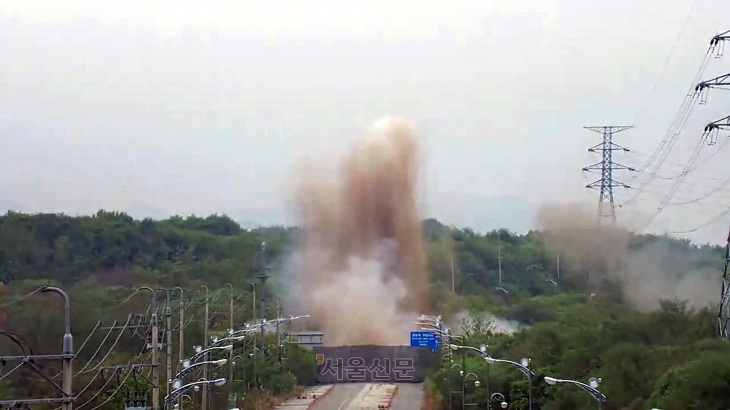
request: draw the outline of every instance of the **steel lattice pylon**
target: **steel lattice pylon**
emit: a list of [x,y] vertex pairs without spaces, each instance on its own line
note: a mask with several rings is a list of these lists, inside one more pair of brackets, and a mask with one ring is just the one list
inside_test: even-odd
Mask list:
[[595,126],[593,127],[584,127],[585,129],[603,134],[603,141],[600,143],[588,149],[588,152],[601,152],[602,156],[602,161],[583,168],[583,171],[600,173],[601,178],[587,185],[586,188],[595,189],[600,189],[600,194],[598,210],[599,225],[604,218],[610,218],[612,223],[616,222],[614,203],[613,187],[620,187],[629,188],[631,187],[613,179],[613,170],[624,170],[635,171],[635,169],[618,163],[614,163],[612,157],[613,151],[620,151],[629,152],[629,150],[612,142],[612,138],[614,134],[633,127],[629,126]]
[[730,323],[730,275],[728,271],[730,266],[730,233],[729,233],[726,247],[725,260],[721,288],[720,302],[718,312],[718,319],[717,332],[720,337],[730,340],[730,333],[728,333],[728,326]]

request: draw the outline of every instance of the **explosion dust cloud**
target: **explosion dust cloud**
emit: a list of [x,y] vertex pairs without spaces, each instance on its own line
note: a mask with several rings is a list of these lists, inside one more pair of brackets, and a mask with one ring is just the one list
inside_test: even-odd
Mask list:
[[418,165],[418,143],[415,133],[404,120],[386,119],[378,122],[341,162],[335,172],[327,171],[328,162],[312,164],[297,170],[292,187],[293,209],[302,227],[302,234],[288,266],[287,289],[287,303],[290,309],[310,314],[311,318],[307,324],[310,330],[318,329],[324,332],[326,345],[351,345],[370,344],[387,345],[408,344],[409,332],[413,327],[414,318],[428,307],[428,281],[416,196]]
[[721,272],[717,269],[706,267],[689,267],[685,272],[671,274],[662,265],[673,256],[666,243],[655,243],[639,246],[631,246],[631,236],[628,229],[606,223],[599,228],[595,208],[589,205],[573,203],[569,204],[552,204],[541,207],[536,214],[534,227],[543,233],[549,248],[561,256],[561,273],[574,280],[585,281],[589,271],[593,271],[596,284],[606,286],[609,282],[618,285],[622,298],[638,309],[647,311],[658,308],[661,300],[684,300],[690,307],[701,308],[714,305],[717,301]]

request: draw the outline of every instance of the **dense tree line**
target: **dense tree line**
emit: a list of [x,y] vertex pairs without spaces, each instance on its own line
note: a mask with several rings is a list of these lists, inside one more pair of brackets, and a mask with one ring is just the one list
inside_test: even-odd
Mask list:
[[[149,314],[150,296],[134,290],[140,286],[170,289],[170,310],[176,322],[181,296],[173,288],[183,288],[185,343],[188,348],[203,341],[202,311],[206,296],[209,302],[211,332],[223,334],[228,326],[229,299],[234,297],[236,323],[251,320],[254,301],[250,285],[262,264],[260,245],[266,241],[266,262],[275,276],[296,240],[297,229],[280,227],[246,230],[226,216],[135,220],[124,213],[101,211],[91,216],[9,213],[0,217],[0,329],[17,334],[35,353],[59,352],[63,314],[55,297],[32,292],[48,282],[65,288],[72,300],[73,328],[78,348],[76,385],[103,388],[98,367],[138,360],[145,340],[130,327]],[[721,358],[730,354],[728,343],[714,336],[715,311],[690,309],[682,301],[670,300],[651,312],[639,312],[623,301],[620,288],[611,282],[603,283],[598,293],[586,287],[586,272],[563,261],[558,275],[557,253],[546,244],[545,233],[532,232],[521,236],[503,229],[484,233],[452,228],[432,219],[423,221],[423,234],[432,286],[432,313],[450,315],[468,310],[524,323],[525,328],[513,334],[498,334],[487,326],[470,333],[469,344],[487,343],[493,356],[515,360],[529,355],[538,374],[582,380],[592,376],[603,378],[602,389],[609,398],[603,409],[730,408],[725,392],[730,391],[730,369]],[[663,236],[638,235],[630,237],[630,250],[661,246],[668,255],[660,267],[669,278],[697,268],[722,266],[723,249]],[[296,383],[312,382],[313,358],[293,347],[285,372],[270,355],[259,364],[260,384],[259,397],[283,392]],[[466,366],[507,398],[513,408],[526,408],[526,380],[514,369],[492,365],[488,372],[481,358],[466,356]],[[538,381],[534,387],[535,408],[568,409],[591,404],[591,398],[584,392],[564,386],[550,387]],[[24,382],[41,378],[26,368],[0,381],[0,399],[56,395],[49,384]],[[448,400],[444,369],[431,376],[428,389],[435,404],[445,406]],[[251,384],[252,360],[238,360],[236,390]],[[484,384],[467,388],[467,402],[486,403]],[[19,346],[0,336],[0,355],[18,354]],[[113,381],[89,405],[100,405],[118,386]],[[57,363],[44,363],[44,372],[55,374],[60,370]],[[235,356],[249,357],[252,346],[238,348]],[[120,408],[117,395],[100,408]],[[165,308],[166,291],[159,291],[159,304]],[[102,330],[115,322],[126,330]],[[274,287],[255,291],[274,297]],[[452,397],[453,409],[461,407],[461,397]],[[223,389],[214,396],[224,406]],[[144,383],[141,377],[123,383]],[[86,393],[79,400],[90,400]]]

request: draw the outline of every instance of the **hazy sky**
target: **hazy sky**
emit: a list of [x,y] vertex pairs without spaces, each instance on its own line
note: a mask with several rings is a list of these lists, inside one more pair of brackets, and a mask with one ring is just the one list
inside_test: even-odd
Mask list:
[[[140,212],[144,208],[180,214],[226,212],[238,215],[281,212],[287,173],[300,157],[340,155],[374,121],[384,115],[404,115],[417,121],[424,142],[425,212],[449,223],[463,224],[482,218],[514,226],[514,219],[530,219],[528,207],[554,201],[597,201],[598,193],[584,187],[599,176],[582,174],[581,168],[601,159],[585,150],[600,141],[600,135],[581,129],[588,125],[635,125],[614,139],[638,153],[616,155],[616,160],[639,168],[664,137],[683,100],[713,35],[730,29],[730,10],[724,0],[619,0],[608,2],[569,0],[334,1],[316,0],[238,1],[97,0],[5,0],[0,3],[0,200],[18,203],[38,211],[91,212],[100,208]],[[730,115],[730,97],[713,89],[706,105],[696,107],[658,176],[668,178],[679,174],[708,122]],[[690,230],[728,208],[728,188],[719,192],[691,205],[668,205],[648,229],[656,232]],[[714,190],[730,175],[724,151],[704,162],[720,145],[702,147],[699,168],[690,173],[671,201],[686,202]],[[620,209],[619,218],[641,224],[672,187],[672,181],[655,180],[635,202]],[[724,241],[730,215],[687,237],[712,242]],[[730,56],[710,61],[703,79],[730,72]],[[637,186],[647,178],[617,172],[616,179]],[[629,195],[618,189],[617,204]]]

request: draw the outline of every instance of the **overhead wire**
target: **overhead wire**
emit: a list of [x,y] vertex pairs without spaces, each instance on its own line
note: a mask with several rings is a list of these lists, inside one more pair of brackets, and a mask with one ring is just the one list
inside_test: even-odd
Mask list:
[[726,187],[730,184],[730,178],[726,178],[720,185],[714,189],[694,199],[682,202],[671,202],[668,204],[675,205],[686,205],[699,202],[715,194]]
[[655,212],[649,218],[644,224],[642,230],[646,229],[647,227],[651,225],[658,215],[663,211],[667,204],[671,199],[684,179],[684,177],[701,149],[703,143],[703,139],[699,139],[687,163],[682,172],[682,176],[676,179],[669,192],[665,197]]
[[[100,367],[109,356],[116,346],[121,338],[122,334],[124,333],[127,328],[132,317],[132,313],[128,317],[127,321],[123,327],[120,331],[117,337],[110,348],[106,354],[98,363],[94,368],[89,369],[85,371],[83,369],[75,374],[87,373],[96,369]],[[91,359],[85,367],[93,361]]]
[[100,325],[102,321],[98,321],[87,337],[79,348],[75,353],[76,357],[78,357],[78,356],[83,349],[91,338],[92,336]]
[[[645,223],[642,230],[651,225],[656,218],[666,207],[677,192],[687,175],[697,169],[703,164],[707,163],[711,159],[726,145],[727,139],[715,150],[699,165],[695,167],[692,166],[699,154],[706,135],[704,135],[700,138],[685,165],[680,173],[674,176],[665,179],[675,180],[669,191],[656,209]],[[665,161],[682,130],[694,106],[694,101],[699,97],[699,93],[690,90],[692,98],[688,99],[692,103],[686,111],[686,114],[677,127],[677,131],[672,135],[667,149],[664,150],[660,159],[654,167],[649,180],[645,182],[634,196],[623,204],[627,203],[633,200],[644,191],[647,184],[656,178],[657,173]],[[718,40],[724,33],[717,36],[713,37],[700,69],[695,77],[694,84],[698,82],[701,75],[709,62],[709,58],[717,45],[722,43],[722,39]],[[724,184],[699,197],[692,200],[675,203],[678,205],[685,205],[698,202],[710,196],[724,187],[725,183]],[[692,230],[680,233],[687,233],[692,232],[702,228],[699,227]],[[713,223],[717,219],[711,219],[707,224]],[[721,213],[719,217],[726,213]]]
[[24,356],[33,355],[33,350],[29,343],[24,339],[16,333],[4,330],[0,330],[0,335],[4,335],[16,344],[22,351]]
[[119,384],[115,390],[110,394],[108,398],[98,405],[89,410],[96,410],[105,405],[114,398],[124,385],[126,381],[129,377],[134,371],[134,368],[131,368],[127,373],[123,380],[121,380]]
[[[98,375],[102,374],[105,369],[101,368],[102,369],[98,369],[96,374],[88,384],[78,393],[76,395],[77,398],[90,387]],[[146,346],[143,346],[139,353],[134,358],[139,358],[143,353]],[[144,362],[151,355],[151,351],[147,356],[141,360],[140,364]],[[62,406],[57,408],[53,410],[61,410]],[[118,369],[115,370],[110,377],[114,375]],[[91,400],[97,396],[95,395]],[[108,382],[104,385],[108,384]]]
[[96,392],[91,398],[84,403],[78,406],[75,406],[76,409],[79,410],[86,406],[94,400],[100,393],[104,391],[107,385],[112,381],[113,377],[118,371],[118,369],[114,369],[114,370],[109,378]]
[[17,365],[17,366],[10,370],[6,373],[2,375],[0,375],[0,380],[3,380],[15,371],[21,367],[26,363],[22,362]]
[[0,307],[5,307],[19,302],[37,293],[42,290],[42,287],[39,287],[39,288],[25,295],[6,303],[2,304],[0,304]]
[[88,384],[80,391],[75,395],[78,399],[82,394],[86,392],[100,374],[102,374],[103,370],[104,369],[98,369],[94,376]]
[[[663,139],[643,166],[642,166],[632,178],[638,178],[651,168],[652,170],[647,181],[642,182],[630,197],[619,206],[627,205],[634,201],[654,179],[657,173],[668,157],[692,112],[699,95],[694,88],[704,73],[715,49],[715,43],[712,41],[694,77],[689,90],[672,121]],[[652,164],[657,156],[659,156],[658,161],[653,166]]]
[[[107,334],[103,339],[96,350],[83,368],[74,374],[79,374],[83,373],[86,369],[93,361],[98,354],[101,350],[104,345],[104,344],[111,334],[113,332],[114,328],[118,322],[118,321],[115,320],[109,330]],[[60,372],[59,375],[61,374]]]
[[691,229],[683,231],[678,231],[666,232],[669,234],[683,234],[692,233],[700,230],[712,225],[720,220],[729,214],[730,214],[730,208],[723,211],[709,220]]
[[104,309],[105,310],[110,310],[123,304],[130,300],[133,297],[140,292],[140,289],[138,288],[126,298],[123,300],[111,306]]
[[683,35],[686,30],[692,14],[697,3],[697,0],[693,0],[681,26],[680,30],[677,34],[671,47],[670,52],[667,56],[649,94],[648,94],[634,117],[632,123],[636,123],[638,119],[644,111],[652,97],[656,92],[666,73],[666,71],[678,47],[680,41]]

